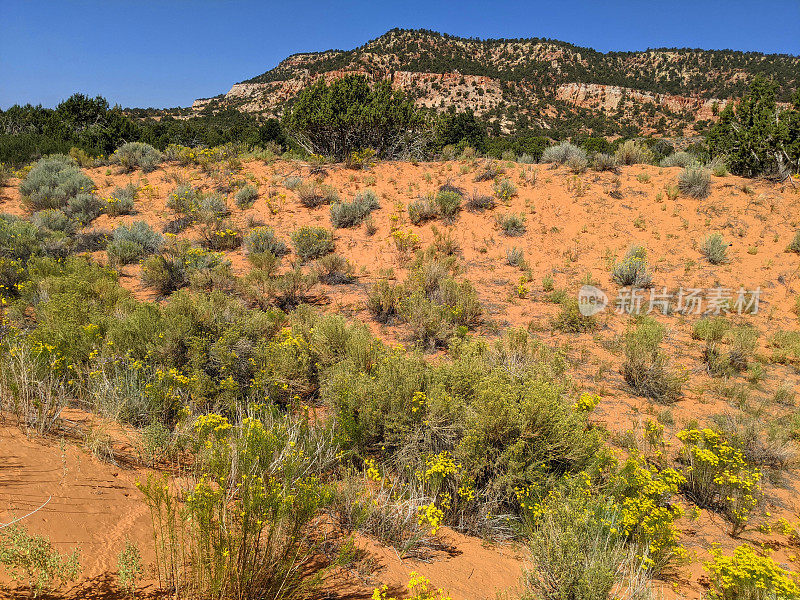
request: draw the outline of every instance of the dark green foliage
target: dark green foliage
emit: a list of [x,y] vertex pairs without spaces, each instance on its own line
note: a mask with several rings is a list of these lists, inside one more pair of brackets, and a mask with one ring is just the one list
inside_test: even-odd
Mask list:
[[719,120],[711,129],[707,137],[707,144],[711,158],[719,156],[725,157],[732,173],[751,177],[763,174],[777,174],[783,177],[786,172],[800,170],[800,91],[792,96],[790,108],[778,111],[776,104],[777,85],[769,80],[758,78],[753,81],[747,94],[738,102],[729,102],[720,114]]
[[393,91],[389,82],[383,81],[371,88],[365,77],[358,75],[344,77],[327,85],[323,79],[303,90],[284,118],[284,124],[298,143],[308,151],[344,160],[353,152],[369,148],[373,149],[379,158],[397,157],[405,138],[415,133],[421,123],[421,119],[411,101],[400,91]]
[[487,138],[485,127],[478,121],[472,111],[446,113],[437,120],[434,136],[438,150],[448,145],[453,145],[459,153],[466,146],[470,146],[480,151],[485,151]]

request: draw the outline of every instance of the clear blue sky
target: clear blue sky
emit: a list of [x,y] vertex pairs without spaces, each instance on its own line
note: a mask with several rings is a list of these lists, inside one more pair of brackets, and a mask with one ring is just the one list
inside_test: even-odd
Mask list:
[[326,2],[307,0],[260,1],[208,0],[0,0],[0,108],[27,102],[52,106],[76,91],[104,96],[113,104],[141,107],[189,106],[193,99],[225,92],[234,83],[266,71],[294,52],[356,47],[394,27],[431,29],[456,35],[483,37],[550,37],[601,50],[632,50],[668,46],[719,49],[725,48],[800,55],[800,0],[710,0],[562,0],[531,2],[491,0],[369,2],[363,1]]

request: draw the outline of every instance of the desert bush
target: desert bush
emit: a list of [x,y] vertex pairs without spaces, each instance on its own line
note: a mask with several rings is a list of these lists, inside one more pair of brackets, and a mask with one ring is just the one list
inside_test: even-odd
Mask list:
[[503,233],[510,237],[518,237],[523,235],[526,230],[524,215],[509,214],[503,215],[499,215],[496,220],[497,223]]
[[495,207],[495,200],[492,196],[480,194],[477,190],[474,190],[471,196],[467,199],[466,204],[467,209],[471,211],[477,211],[490,210]]
[[373,313],[375,319],[382,323],[387,323],[399,315],[399,309],[401,293],[400,287],[391,285],[386,279],[379,279],[370,289],[368,293],[367,306],[368,310]]
[[623,597],[629,600],[645,600],[650,598],[648,573],[636,556],[646,551],[626,543],[620,532],[624,529],[623,521],[615,506],[606,497],[594,495],[587,490],[551,494],[541,508],[528,545],[534,567],[524,573],[525,599],[558,600],[569,598],[585,600],[607,600],[618,597],[620,590],[625,590]]
[[319,280],[330,285],[351,283],[354,278],[354,269],[351,263],[343,257],[337,254],[329,254],[318,259],[314,266],[314,270]]
[[795,234],[791,242],[787,247],[788,252],[800,253],[800,231],[795,233]]
[[32,215],[31,220],[37,227],[62,232],[68,235],[74,232],[76,223],[62,210],[58,209],[45,209],[36,212]]
[[201,223],[208,226],[216,227],[217,222],[230,214],[225,198],[219,194],[209,193],[199,195],[194,210],[194,217]]
[[135,595],[137,579],[144,571],[141,555],[138,546],[126,539],[123,549],[119,553],[117,561],[117,575],[121,588],[131,596]]
[[288,248],[285,243],[277,238],[273,229],[266,227],[256,227],[248,232],[244,237],[243,242],[246,249],[249,254],[256,254],[271,253],[277,257],[281,257],[289,252]]
[[564,141],[556,145],[545,148],[540,161],[542,163],[567,164],[571,159],[580,160],[586,160],[586,154],[584,150],[568,142]]
[[714,233],[707,237],[702,244],[701,251],[710,263],[716,265],[726,262],[727,258],[727,249],[729,245],[724,240],[722,235],[718,233]]
[[634,140],[627,140],[616,150],[615,155],[616,160],[619,165],[624,165],[645,164],[652,163],[654,159],[654,155],[650,149]]
[[134,208],[134,202],[137,192],[136,187],[131,183],[124,187],[118,187],[113,190],[109,198],[105,199],[106,204],[104,210],[106,214],[114,217],[131,214]]
[[507,178],[501,178],[503,179],[496,180],[493,186],[494,194],[502,201],[507,202],[513,197],[517,195],[517,186]]
[[578,302],[575,298],[567,298],[562,304],[562,309],[553,321],[553,328],[567,333],[577,333],[593,331],[597,328],[597,321],[595,316],[590,316],[584,315],[580,312]]
[[702,199],[709,196],[711,187],[710,173],[705,168],[698,166],[687,166],[680,174],[678,178],[678,188],[681,193],[686,196],[698,199]]
[[338,228],[354,227],[362,223],[370,214],[374,210],[381,208],[376,194],[371,189],[357,194],[352,202],[338,202],[333,204],[330,209],[330,215],[332,226]]
[[710,576],[710,587],[708,595],[710,600],[795,600],[800,598],[800,587],[794,574],[782,568],[771,557],[759,555],[750,545],[739,545],[730,556],[725,556],[719,548],[711,549],[712,560],[705,564]]
[[678,151],[663,158],[660,162],[660,166],[665,167],[679,167],[684,168],[698,164],[697,158],[688,152],[682,151]]
[[240,189],[235,195],[235,201],[237,206],[242,209],[252,207],[258,197],[258,191],[256,187],[250,184],[247,184]]
[[665,335],[665,328],[650,317],[643,319],[627,331],[624,337],[625,360],[622,367],[622,374],[625,380],[638,395],[663,403],[673,403],[681,397],[681,389],[685,376],[674,373],[669,367],[668,359],[661,349],[661,344]]
[[119,225],[114,231],[112,240],[108,245],[106,249],[110,262],[115,265],[125,265],[136,261],[144,257],[159,251],[163,242],[163,237],[143,221],[137,221],[129,225]]
[[84,226],[89,224],[95,219],[100,216],[105,208],[105,203],[93,193],[79,193],[68,201],[66,211],[72,219]]
[[80,572],[79,553],[77,549],[68,555],[61,555],[46,537],[28,533],[27,529],[21,525],[13,525],[5,528],[0,528],[0,565],[4,566],[10,577],[14,580],[22,582],[28,587],[33,597],[49,591],[55,587],[76,580]]
[[642,246],[634,245],[626,253],[625,257],[620,262],[615,264],[612,270],[612,279],[618,284],[624,286],[631,286],[641,288],[646,288],[652,286],[652,277],[649,271],[647,259],[647,250]]
[[20,184],[19,191],[27,205],[33,210],[65,208],[70,200],[81,193],[91,193],[95,188],[94,182],[88,177],[84,175],[72,159],[62,155],[55,155],[38,160]]
[[201,194],[200,190],[187,185],[181,184],[176,187],[168,197],[166,204],[167,208],[180,215],[188,216],[197,210],[199,201]]
[[508,264],[515,267],[524,268],[526,264],[524,256],[524,252],[521,248],[513,247],[506,250],[506,256]]
[[491,181],[504,173],[504,169],[494,160],[485,162],[480,170],[476,174],[474,178],[474,182]]
[[737,535],[743,531],[759,501],[761,493],[761,472],[748,464],[743,453],[734,447],[716,430],[709,428],[702,429],[686,429],[677,433],[678,437],[683,444],[680,457],[686,466],[684,470],[687,496],[699,506],[720,512],[732,527],[731,535]]
[[289,176],[284,179],[283,185],[287,189],[292,190],[296,190],[303,182],[302,177],[296,176]]
[[315,182],[304,182],[297,187],[296,192],[302,205],[308,208],[315,208],[327,204],[339,202],[339,197],[337,192],[333,187]]
[[0,162],[0,187],[6,186],[12,175],[12,170],[10,166]]
[[439,190],[436,194],[434,198],[439,214],[446,219],[452,220],[457,214],[461,208],[462,195],[459,192],[451,190]]
[[141,168],[144,173],[148,173],[154,171],[160,164],[164,158],[163,154],[153,147],[145,143],[139,142],[128,142],[119,147],[109,158],[110,163],[119,165],[125,173],[131,172],[137,168]]
[[334,248],[334,243],[332,233],[328,230],[323,228],[310,226],[304,226],[291,233],[290,237],[296,253],[302,260],[310,260],[319,258],[332,252]]
[[165,295],[191,284],[192,278],[202,273],[227,272],[230,268],[230,262],[226,260],[222,254],[194,246],[187,240],[179,240],[169,235],[161,253],[146,258],[142,264],[142,280],[147,285]]
[[585,172],[589,165],[589,160],[585,157],[587,156],[575,155],[569,158],[566,165],[574,174],[579,174]]
[[236,249],[240,247],[242,243],[242,235],[240,231],[225,220],[214,221],[214,225],[204,231],[205,242],[208,248],[217,251],[227,251]]
[[716,156],[704,166],[710,171],[713,176],[718,177],[722,177],[727,176],[729,172],[727,162],[727,157],[723,156]]
[[438,215],[438,207],[432,195],[425,195],[409,203],[407,208],[410,221],[414,224],[417,225],[429,220],[435,219]]
[[[174,490],[160,478],[150,475],[146,483],[139,483],[155,524],[158,574],[161,585],[173,594],[192,597],[290,600],[306,598],[320,581],[321,572],[309,578],[307,570],[317,548],[309,524],[328,500],[329,494],[318,477],[336,461],[336,451],[329,430],[311,427],[307,422],[296,422],[268,407],[245,417],[240,424],[232,424],[223,416],[213,413],[197,417],[192,427],[197,463],[195,470],[187,474],[183,490]],[[178,507],[178,493],[186,498],[185,507]]]

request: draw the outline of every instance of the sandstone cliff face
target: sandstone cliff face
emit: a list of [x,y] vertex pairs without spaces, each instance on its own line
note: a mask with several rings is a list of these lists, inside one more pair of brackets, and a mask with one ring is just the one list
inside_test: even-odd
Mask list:
[[511,40],[484,40],[457,38],[422,30],[394,30],[356,49],[302,53],[288,57],[274,69],[245,82],[235,84],[222,98],[196,100],[192,107],[199,112],[215,100],[222,106],[276,117],[303,88],[321,79],[329,83],[348,74],[362,74],[372,81],[390,80],[394,88],[404,90],[419,107],[435,110],[469,110],[508,131],[528,127],[552,128],[561,123],[592,123],[589,129],[600,127],[608,135],[660,133],[678,135],[693,131],[696,122],[714,121],[715,103],[721,107],[732,97],[743,92],[748,82],[768,64],[785,92],[797,88],[800,58],[794,57],[697,50],[650,50],[642,52],[601,53],[552,40],[533,39]]

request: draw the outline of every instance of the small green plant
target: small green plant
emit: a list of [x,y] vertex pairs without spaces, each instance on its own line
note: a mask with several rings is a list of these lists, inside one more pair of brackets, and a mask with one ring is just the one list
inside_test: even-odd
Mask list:
[[684,151],[678,151],[663,158],[660,162],[660,167],[679,167],[684,168],[698,164],[697,158],[693,155]]
[[654,162],[654,155],[650,149],[634,140],[627,140],[616,150],[615,157],[618,164],[623,165],[645,164]]
[[678,188],[683,195],[698,199],[703,199],[709,196],[711,187],[711,182],[709,170],[699,166],[687,166],[680,174],[678,178]]
[[481,170],[477,172],[474,178],[474,182],[491,181],[504,173],[504,169],[495,161],[487,161]]
[[164,159],[163,154],[153,147],[145,143],[139,142],[128,142],[119,147],[108,159],[113,164],[118,164],[125,173],[131,172],[137,168],[141,168],[144,173],[153,172]]
[[291,233],[290,237],[296,253],[303,260],[310,260],[319,258],[333,251],[334,247],[333,234],[328,230],[323,228],[311,226],[304,226]]
[[612,270],[612,279],[618,284],[624,286],[631,286],[641,288],[646,288],[652,286],[652,277],[649,271],[647,259],[647,250],[642,246],[635,245],[630,248],[621,262],[615,264]]
[[599,152],[594,154],[591,161],[591,166],[593,170],[600,172],[606,171],[613,172],[618,170],[616,158],[612,155],[605,153]]
[[448,220],[453,220],[461,208],[462,195],[458,192],[453,190],[440,190],[437,193],[434,199],[438,209],[438,213],[444,218]]
[[338,202],[339,198],[338,194],[334,188],[317,182],[305,182],[296,187],[296,192],[302,205],[308,208],[315,208],[327,204]]
[[800,253],[800,231],[795,233],[795,234],[792,240],[788,246],[787,249],[788,252]]
[[727,249],[729,244],[725,242],[723,236],[717,232],[708,236],[704,241],[701,247],[701,250],[703,254],[711,264],[717,265],[726,262],[727,258]]
[[284,242],[278,239],[273,229],[263,226],[251,230],[243,237],[243,242],[248,254],[256,254],[271,253],[277,257],[281,257],[289,252],[288,248]]
[[759,501],[761,493],[761,472],[749,465],[743,453],[728,442],[719,431],[709,428],[703,429],[684,429],[677,434],[683,445],[680,456],[685,465],[686,489],[687,495],[699,506],[720,512],[732,527],[731,533],[735,536],[743,531]]
[[110,262],[114,265],[123,265],[135,262],[144,257],[158,252],[163,243],[163,237],[152,229],[145,221],[137,221],[129,225],[119,225],[114,231],[112,240],[107,247],[107,252]]
[[435,219],[438,215],[438,207],[434,198],[432,195],[425,195],[413,201],[408,204],[408,212],[409,218],[412,224],[418,225],[427,221]]
[[371,189],[357,194],[352,202],[338,202],[331,205],[330,212],[331,223],[334,228],[341,228],[354,227],[360,224],[370,215],[372,211],[381,207],[376,194]]
[[517,187],[509,178],[503,178],[496,181],[493,186],[494,191],[497,198],[504,202],[508,201],[513,197],[517,195]]
[[496,222],[505,235],[511,237],[518,237],[523,235],[526,231],[525,220],[525,216],[510,213],[505,215],[498,215]]
[[68,555],[61,555],[52,545],[49,539],[43,536],[29,534],[26,528],[20,525],[12,525],[0,530],[0,565],[4,566],[10,577],[27,585],[34,598],[56,586],[76,580],[80,572],[79,553],[77,549]]
[[593,331],[597,328],[597,319],[592,315],[585,315],[580,312],[578,301],[574,298],[567,298],[562,303],[562,309],[556,317],[553,323],[554,329],[568,333],[577,333]]
[[235,195],[235,203],[239,208],[243,209],[252,207],[258,197],[258,191],[256,187],[250,184],[247,184],[240,189]]
[[800,588],[795,574],[783,569],[768,556],[760,556],[750,545],[739,545],[730,556],[725,556],[719,548],[711,549],[712,560],[706,563],[705,568],[709,572],[711,583],[709,594],[709,600],[797,600],[800,596]]
[[652,399],[662,403],[673,403],[681,397],[683,383],[685,376],[674,373],[669,367],[667,358],[660,347],[666,333],[664,327],[648,316],[629,329],[624,337],[625,360],[622,367],[622,374],[625,380],[638,395]]
[[123,548],[118,555],[117,568],[117,573],[120,585],[125,592],[132,596],[135,594],[136,586],[136,580],[144,571],[140,552],[138,546],[127,539]]
[[314,268],[317,278],[324,283],[331,285],[352,283],[354,276],[354,267],[347,259],[337,254],[329,254],[317,260]]
[[515,267],[521,268],[525,268],[526,262],[525,264],[524,252],[521,248],[513,247],[506,250],[506,256],[508,264]]
[[468,199],[467,198],[466,205],[467,209],[474,212],[477,211],[490,210],[495,207],[495,200],[492,196],[480,194],[476,189]]
[[131,214],[134,208],[134,202],[137,192],[137,188],[131,183],[124,187],[118,187],[114,189],[109,197],[105,199],[105,205],[104,212],[110,216],[114,217]]

